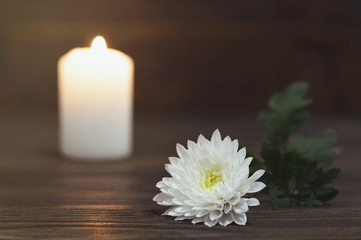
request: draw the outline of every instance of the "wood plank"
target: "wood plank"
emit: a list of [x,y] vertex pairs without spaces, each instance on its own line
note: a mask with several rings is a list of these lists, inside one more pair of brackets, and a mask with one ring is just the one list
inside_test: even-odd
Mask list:
[[57,127],[55,115],[43,114],[17,114],[13,113],[4,115],[0,122],[0,239],[194,239],[220,239],[218,238],[243,239],[359,239],[361,232],[361,189],[359,185],[361,164],[358,158],[361,132],[361,122],[355,118],[316,117],[305,130],[306,133],[322,127],[333,127],[339,132],[340,138],[339,146],[343,149],[344,154],[336,162],[335,166],[342,169],[341,175],[334,184],[340,191],[340,195],[325,206],[313,208],[297,207],[289,209],[272,210],[270,199],[265,192],[255,195],[261,200],[261,206],[252,208],[248,214],[248,224],[244,227],[233,224],[225,228],[220,226],[209,228],[201,224],[193,225],[189,221],[175,222],[172,217],[159,216],[167,208],[157,205],[151,199],[158,192],[154,184],[167,174],[163,166],[168,156],[175,155],[175,142],[185,143],[188,138],[194,139],[199,133],[203,133],[208,137],[217,125],[223,132],[237,138],[246,143],[249,149],[258,149],[262,138],[262,131],[258,123],[249,116],[221,116],[210,118],[203,116],[172,116],[136,118],[135,129],[135,140],[136,152],[132,158],[122,162],[91,163],[75,162],[64,159],[57,154]]

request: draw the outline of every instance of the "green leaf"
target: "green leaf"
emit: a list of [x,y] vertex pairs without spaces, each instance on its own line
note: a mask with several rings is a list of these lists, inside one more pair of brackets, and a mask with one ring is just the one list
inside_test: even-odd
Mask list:
[[273,184],[274,185],[270,185],[270,195],[272,198],[276,198],[286,196],[288,195],[288,191],[287,189],[283,189],[278,186]]
[[[279,149],[272,144],[268,142],[264,142],[262,145],[262,150],[261,155],[265,160],[264,164],[267,173],[266,178],[273,182],[277,183],[278,185],[283,187],[287,186],[289,178],[288,175],[288,170],[287,172],[288,165],[283,164],[284,160],[282,155]],[[277,175],[277,178],[272,177]],[[271,175],[268,173],[272,173]]]
[[339,191],[335,189],[332,187],[328,187],[326,188],[317,189],[319,190],[315,193],[317,193],[317,197],[320,201],[324,202],[332,200],[332,199],[338,195]]
[[301,206],[306,206],[310,207],[315,206],[322,206],[323,204],[323,202],[317,199],[309,198],[308,199],[300,200],[299,203]]
[[318,178],[314,180],[312,184],[314,188],[318,188],[326,185],[330,183],[335,179],[337,178],[340,172],[340,169],[335,169],[335,168],[328,170],[324,172],[325,171],[320,170],[318,174]]
[[325,172],[321,175],[321,185],[326,185],[330,183],[335,179],[337,178],[340,172],[340,169],[336,169],[335,168],[331,169]]
[[308,89],[308,84],[305,82],[297,82],[288,87],[283,93],[277,93],[272,96],[269,102],[269,107],[273,110],[277,112],[288,112],[292,111],[299,110],[310,104],[313,101],[304,97],[307,95]]
[[288,148],[290,151],[294,151],[298,154],[303,158],[309,161],[313,161],[317,163],[318,168],[324,168],[330,166],[337,157],[337,152],[328,149],[336,143],[337,137],[334,131],[330,130],[326,130],[315,134],[308,138],[305,138],[301,136],[298,136],[291,139]]
[[264,164],[267,169],[273,171],[277,171],[279,168],[279,162],[281,158],[281,153],[279,149],[277,148],[272,144],[268,142],[263,142],[262,147],[261,156],[266,160]]
[[280,198],[273,198],[273,201],[274,209],[288,208],[294,205],[293,200],[288,197],[284,197]]
[[316,163],[312,162],[309,162],[304,160],[297,155],[299,157],[295,167],[296,168],[295,173],[296,186],[298,189],[302,189],[303,193],[305,191],[304,188],[308,188],[312,185],[310,184],[315,181],[319,176],[319,172],[317,169]]
[[309,114],[302,109],[310,104],[311,100],[306,97],[308,90],[308,84],[303,82],[293,84],[283,92],[274,94],[269,101],[269,110],[261,112],[259,116],[265,128],[266,138],[262,145],[261,155],[264,160],[263,166],[255,162],[255,166],[264,168],[267,172],[262,179],[268,186],[269,192],[275,209],[290,207],[296,204],[304,206],[321,206],[326,202],[334,198],[338,193],[336,189],[327,186],[339,175],[340,169],[334,169],[326,170],[338,156],[339,152],[332,148],[337,139],[336,133],[331,130],[323,131],[315,134],[307,138],[300,136],[290,137],[297,132],[308,118]]
[[276,145],[280,146],[286,143],[287,140],[290,135],[300,129],[301,125],[309,118],[309,114],[300,110],[310,104],[313,100],[305,98],[308,91],[308,84],[303,82],[299,82],[294,84],[289,87],[282,93],[277,93],[272,96],[269,102],[270,110],[266,111],[262,111],[259,116],[260,119],[264,125],[266,133],[267,140]]
[[287,188],[281,188],[278,186],[273,184],[271,185],[270,186],[270,195],[272,199],[274,209],[287,208],[292,206],[295,204],[294,200],[290,197],[289,196],[289,192]]

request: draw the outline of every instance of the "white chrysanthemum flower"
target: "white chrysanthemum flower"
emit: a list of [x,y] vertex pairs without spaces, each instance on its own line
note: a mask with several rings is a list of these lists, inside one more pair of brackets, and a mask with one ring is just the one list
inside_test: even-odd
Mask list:
[[265,184],[261,182],[255,182],[264,174],[264,170],[258,170],[249,178],[249,165],[252,160],[250,157],[246,158],[246,148],[239,149],[239,145],[238,140],[232,140],[228,136],[222,140],[220,133],[217,129],[213,134],[210,141],[200,135],[197,142],[188,141],[188,149],[177,143],[177,152],[180,158],[174,157],[169,157],[170,164],[166,164],[165,168],[172,177],[165,177],[155,185],[160,189],[161,193],[158,194],[152,199],[161,205],[172,206],[162,215],[176,216],[175,220],[193,219],[192,223],[204,222],[204,224],[210,227],[218,223],[225,226],[233,222],[239,225],[245,225],[247,218],[245,213],[248,211],[249,206],[255,206],[259,205],[259,201],[255,198],[246,198],[245,194],[257,192],[264,188]]

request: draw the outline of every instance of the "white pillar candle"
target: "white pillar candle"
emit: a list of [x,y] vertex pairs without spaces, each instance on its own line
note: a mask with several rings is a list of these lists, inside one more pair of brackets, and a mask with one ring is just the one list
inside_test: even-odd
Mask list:
[[77,48],[73,49],[59,59],[58,64],[58,79],[60,118],[60,147],[62,154],[68,157],[83,160],[96,160],[123,159],[131,154],[132,148],[132,115],[133,83],[133,72],[134,66],[132,58],[121,52],[116,50],[107,48],[104,38],[98,36],[93,41],[91,48]]

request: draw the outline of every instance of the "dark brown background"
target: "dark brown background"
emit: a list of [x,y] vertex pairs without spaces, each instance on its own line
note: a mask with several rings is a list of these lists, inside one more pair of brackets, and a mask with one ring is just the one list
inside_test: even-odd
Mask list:
[[[361,82],[361,1],[324,1],[194,0],[0,0],[0,239],[135,239],[288,239],[360,239],[361,233],[360,149],[361,143]],[[175,222],[172,217],[159,216],[166,210],[151,200],[159,191],[154,185],[167,174],[164,168],[168,156],[175,156],[175,143],[185,144],[187,139],[195,140],[200,132],[209,138],[214,129],[219,128],[223,134],[239,139],[249,150],[259,153],[263,137],[262,126],[256,119],[255,113],[265,107],[269,94],[296,80],[308,80],[311,84],[311,94],[315,101],[311,108],[314,115],[302,131],[307,134],[333,127],[340,137],[336,147],[341,148],[343,153],[333,166],[341,169],[340,177],[331,185],[340,190],[339,196],[321,208],[298,207],[274,211],[267,191],[254,195],[261,200],[261,206],[252,208],[247,215],[249,219],[246,228],[232,224],[226,228],[219,226],[210,229],[202,224],[194,226],[188,221]],[[92,38],[99,34],[104,35],[110,47],[121,50],[133,57],[136,65],[135,94],[134,153],[130,159],[115,162],[85,163],[65,160],[58,151],[57,85],[56,68],[59,57],[74,47],[90,45]]]
[[58,58],[72,48],[79,46],[89,46],[92,38],[98,34],[104,35],[110,47],[121,50],[133,57],[136,63],[135,96],[135,113],[186,112],[255,112],[265,107],[267,99],[271,93],[296,80],[305,80],[311,83],[311,94],[316,100],[312,108],[313,112],[334,113],[356,113],[361,111],[360,81],[361,77],[361,1],[271,1],[259,0],[255,1],[185,0],[181,1],[161,0],[104,0],[100,1],[78,0],[1,0],[0,8],[0,107],[14,110],[37,109],[56,112],[57,100],[56,66]]

